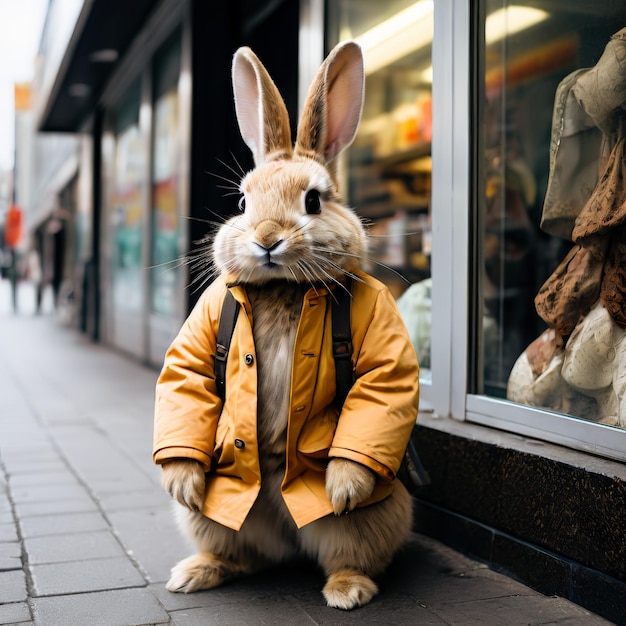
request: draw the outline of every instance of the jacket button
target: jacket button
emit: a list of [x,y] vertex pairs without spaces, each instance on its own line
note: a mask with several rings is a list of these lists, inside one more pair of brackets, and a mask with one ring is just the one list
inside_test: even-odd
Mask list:
[[237,438],[234,440],[234,444],[237,449],[242,450],[245,448],[245,442],[241,439]]
[[254,360],[253,354],[247,353],[244,358],[246,365],[250,366],[251,365],[253,364]]

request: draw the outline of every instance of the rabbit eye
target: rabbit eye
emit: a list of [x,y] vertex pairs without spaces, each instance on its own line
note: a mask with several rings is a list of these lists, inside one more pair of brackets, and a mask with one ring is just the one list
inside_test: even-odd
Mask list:
[[244,212],[245,210],[245,196],[242,195],[238,202],[238,207],[241,212]]
[[319,214],[321,210],[320,192],[316,189],[312,189],[306,192],[305,199],[305,209],[308,214]]

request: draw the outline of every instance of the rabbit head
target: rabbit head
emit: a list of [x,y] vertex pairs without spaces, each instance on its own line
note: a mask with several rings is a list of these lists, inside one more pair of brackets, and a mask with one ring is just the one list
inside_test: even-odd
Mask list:
[[242,213],[228,220],[217,232],[213,245],[213,258],[216,270],[227,275],[230,283],[259,284],[278,279],[320,285],[340,282],[343,276],[358,268],[366,252],[366,235],[358,217],[341,203],[336,177],[337,157],[354,139],[360,119],[363,100],[364,76],[361,48],[352,41],[336,46],[322,64],[310,88],[298,126],[296,142],[292,145],[288,114],[282,97],[263,65],[249,48],[239,48],[234,57],[232,71],[236,113],[242,137],[254,155],[255,168],[243,177],[240,184]]

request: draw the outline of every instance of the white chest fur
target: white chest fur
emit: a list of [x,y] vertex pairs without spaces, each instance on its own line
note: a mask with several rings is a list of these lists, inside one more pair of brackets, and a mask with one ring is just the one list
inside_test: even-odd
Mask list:
[[258,388],[258,434],[261,453],[284,455],[289,406],[294,344],[301,312],[303,293],[297,285],[280,284],[247,290],[253,310],[253,333],[257,358]]

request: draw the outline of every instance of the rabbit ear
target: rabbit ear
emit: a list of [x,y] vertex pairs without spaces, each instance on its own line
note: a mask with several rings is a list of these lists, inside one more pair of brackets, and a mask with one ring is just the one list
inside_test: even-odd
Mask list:
[[287,110],[281,95],[266,70],[257,57],[248,47],[241,47],[234,55],[232,69],[232,75],[236,114],[242,137],[252,152],[256,166],[267,161],[290,156],[292,152],[290,127]]
[[327,164],[352,142],[356,134],[360,120],[363,103],[364,85],[363,59],[361,49],[355,42],[346,42],[335,47],[328,56],[320,68],[309,90],[299,124],[296,145],[296,153],[313,157]]

